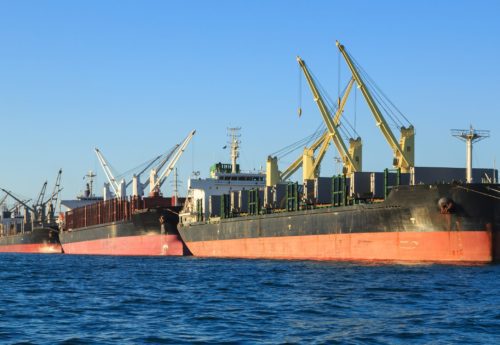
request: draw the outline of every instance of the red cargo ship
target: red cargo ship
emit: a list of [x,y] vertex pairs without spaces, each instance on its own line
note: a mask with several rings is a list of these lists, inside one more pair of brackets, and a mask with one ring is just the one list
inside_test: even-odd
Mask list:
[[47,226],[40,226],[32,228],[32,224],[24,224],[24,216],[12,216],[11,212],[3,211],[2,214],[0,228],[0,252],[25,253],[61,253],[62,249],[58,239],[58,229]]
[[172,255],[177,256],[190,254],[180,237],[177,228],[179,206],[173,206],[172,199],[159,196],[153,197],[133,197],[129,199],[115,199],[104,201],[98,201],[92,204],[72,209],[64,214],[64,221],[59,236],[65,254],[120,255],[138,255],[153,256]]
[[496,193],[500,192],[500,185],[470,184],[442,184],[430,185],[396,186],[384,202],[344,205],[330,205],[314,209],[280,210],[267,210],[267,214],[244,215],[213,219],[208,222],[184,222],[178,227],[182,237],[193,255],[204,257],[275,258],[286,259],[415,261],[446,262],[481,262],[486,263],[500,260],[500,217],[500,203]]

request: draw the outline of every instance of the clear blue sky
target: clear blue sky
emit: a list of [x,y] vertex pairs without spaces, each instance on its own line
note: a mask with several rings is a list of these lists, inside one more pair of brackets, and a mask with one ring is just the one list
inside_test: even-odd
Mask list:
[[[205,177],[212,162],[228,160],[228,152],[224,150],[227,126],[242,126],[241,164],[245,170],[260,169],[269,154],[312,133],[322,121],[306,84],[302,86],[302,117],[297,116],[299,81],[296,55],[302,57],[332,97],[338,94],[338,53],[334,40],[340,40],[416,128],[416,165],[421,166],[465,166],[465,145],[450,135],[450,128],[466,128],[471,124],[480,129],[491,129],[491,138],[476,145],[474,165],[491,168],[497,155],[500,131],[499,115],[500,47],[500,1],[135,1],[20,1],[0,1],[0,120],[1,136],[0,185],[24,196],[35,197],[46,178],[52,184],[59,168],[63,168],[64,198],[73,198],[83,187],[83,177],[89,169],[97,171],[99,189],[104,179],[92,148],[99,147],[118,171],[125,171],[178,143],[193,128],[199,132],[179,164],[179,176],[185,183],[192,171],[200,171]],[[358,93],[356,109],[356,127],[364,142],[364,171],[380,170],[391,165],[392,154]],[[324,175],[333,175],[335,154],[332,146],[322,168]],[[354,103],[348,105],[345,116],[353,122]],[[347,70],[343,61],[340,70],[342,83],[346,82]],[[290,156],[279,164],[284,167],[296,157]]]

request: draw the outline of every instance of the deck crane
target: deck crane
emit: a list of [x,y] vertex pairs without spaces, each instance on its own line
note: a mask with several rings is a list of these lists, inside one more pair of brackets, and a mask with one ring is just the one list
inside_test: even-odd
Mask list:
[[[156,172],[161,170],[170,159],[172,156],[176,151],[180,145],[181,144],[176,144],[163,158],[160,162],[153,170]],[[152,163],[147,165],[147,167],[142,170],[139,174],[135,175],[135,177],[138,177],[148,169],[157,161],[163,156],[161,155],[154,159]],[[141,189],[143,190],[148,187],[151,181],[151,178],[146,180],[142,185],[141,183]]]
[[192,130],[188,135],[181,144],[176,150],[171,160],[162,173],[156,179],[157,173],[155,169],[151,170],[150,181],[150,196],[155,196],[160,194],[160,189],[162,185],[166,179],[172,171],[174,169],[175,165],[184,152],[187,146],[196,132],[196,130]]
[[[147,170],[156,162],[163,156],[159,155],[154,158],[147,164],[145,168],[144,168],[138,173],[133,175],[138,177],[140,176]],[[126,183],[126,187],[129,187],[132,182],[132,180]]]
[[370,110],[374,117],[377,125],[380,129],[386,140],[394,152],[394,157],[393,164],[395,168],[400,168],[402,172],[409,172],[412,167],[414,167],[414,128],[411,124],[407,127],[402,126],[400,129],[401,135],[399,143],[396,139],[373,97],[366,85],[354,63],[351,57],[340,42],[336,40],[336,45],[343,56],[350,70],[368,105]]
[[5,194],[0,200],[0,205],[1,207],[7,198],[8,196],[8,194]]
[[21,205],[26,204],[31,201],[31,199],[28,199],[24,200],[21,204],[20,202],[16,202],[16,204],[7,210],[10,212],[14,212],[13,211],[20,206],[23,206]]
[[[280,173],[278,171],[276,157],[268,157],[267,168],[266,185],[270,186],[274,185],[280,181],[285,181],[292,175],[302,166],[303,170],[303,179],[311,179],[318,175],[319,166],[332,140],[332,136],[327,129],[310,147],[304,149],[304,152],[284,171]],[[348,84],[344,93],[339,101],[339,105],[332,120],[332,116],[328,110],[327,111],[328,122],[333,122],[332,126],[336,128],[339,126],[341,117],[349,94],[355,81],[351,79]],[[359,137],[357,140],[351,139],[350,143],[351,145],[350,154],[358,158],[359,164],[361,168],[361,140]],[[320,148],[316,158],[314,158],[314,152]],[[318,91],[314,85],[313,94]],[[325,105],[324,109],[329,109]]]
[[60,188],[62,175],[62,170],[61,168],[58,172],[51,197],[47,200],[48,206],[48,212],[47,210],[48,217],[48,221],[51,222],[53,221],[54,217],[55,210],[57,206],[57,203],[59,198],[59,194],[62,189]]
[[[31,199],[24,201],[20,199],[13,194],[9,191],[5,189],[1,188],[0,187],[1,190],[12,198],[18,203],[23,206],[24,206],[25,210],[25,223],[31,223],[31,219],[37,220],[37,216],[36,205],[32,205],[34,206],[32,208],[28,203]],[[33,216],[33,218],[31,218],[31,213]]]
[[120,188],[122,183],[124,184],[124,180],[122,180],[119,184],[116,180],[111,170],[107,161],[104,157],[101,151],[97,148],[95,148],[95,152],[108,181],[116,196],[116,197],[120,198],[126,196],[122,194],[124,188]]
[[45,181],[39,194],[37,200],[35,204],[35,206],[37,206],[42,205],[45,194],[48,182],[46,181]]
[[315,83],[304,61],[299,57],[297,57],[297,61],[302,69],[313,94],[314,100],[317,104],[327,128],[330,137],[342,158],[345,170],[345,173],[349,174],[357,171],[361,171],[362,162],[361,145],[361,138],[354,139],[350,137],[349,141],[349,150],[347,147],[341,137],[338,128],[343,110],[353,83],[353,80],[351,79],[337,110],[335,117],[333,117]]
[[362,145],[360,137],[356,139],[350,138],[349,141],[349,150],[342,139],[338,130],[341,115],[354,81],[351,79],[344,95],[341,100],[337,111],[334,117],[332,116],[305,63],[300,57],[296,58],[307,80],[313,94],[316,103],[319,109],[328,130],[328,133],[342,158],[345,173],[349,174],[353,172],[361,171],[362,167]]

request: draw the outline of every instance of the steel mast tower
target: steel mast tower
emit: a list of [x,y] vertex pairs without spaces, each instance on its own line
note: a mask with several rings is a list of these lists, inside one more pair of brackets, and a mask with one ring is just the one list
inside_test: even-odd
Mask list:
[[451,134],[461,140],[466,142],[466,183],[473,183],[472,170],[472,159],[473,143],[474,143],[489,137],[491,132],[488,130],[475,130],[471,125],[469,130],[465,130],[453,129],[451,130]]
[[230,143],[231,147],[231,155],[232,173],[238,173],[237,168],[237,158],[239,158],[239,145],[241,142],[238,138],[242,135],[238,133],[241,129],[241,127],[231,127],[233,128],[228,128],[228,135],[231,139]]

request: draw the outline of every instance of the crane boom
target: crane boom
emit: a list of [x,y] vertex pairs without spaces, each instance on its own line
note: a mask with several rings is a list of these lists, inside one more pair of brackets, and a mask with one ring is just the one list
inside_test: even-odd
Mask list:
[[48,183],[49,182],[45,181],[39,194],[35,205],[40,205],[44,202],[43,201],[45,195],[46,189]]
[[[285,181],[287,179],[292,175],[301,167],[302,163],[303,156],[301,154],[285,171],[280,174],[280,179],[281,181]],[[329,140],[329,136],[327,131],[325,131],[320,138],[319,138],[312,144],[310,148],[314,151],[327,139]]]
[[[402,128],[402,137],[399,144],[384,117],[365,84],[353,62],[343,45],[336,41],[336,45],[343,56],[367,103],[371,112],[375,118],[377,127],[379,127],[386,140],[394,151],[396,158],[395,166],[402,168],[404,172],[408,171],[410,167],[414,167],[414,154],[411,148],[413,145],[413,137],[414,133],[413,126],[410,125],[409,128]],[[409,145],[407,150],[409,154],[407,154],[400,144],[404,146],[406,141],[409,141]]]
[[[10,212],[13,212],[20,204],[21,206],[21,203],[17,202],[14,206],[7,210]],[[26,199],[28,200],[24,200],[23,203],[26,204],[32,200],[30,199]]]
[[164,181],[169,175],[174,168],[175,165],[185,150],[187,146],[196,132],[196,130],[192,130],[182,143],[177,149],[172,159],[158,179],[156,180],[154,185],[151,187],[151,191],[158,191]]
[[49,202],[55,207],[56,207],[59,196],[59,193],[62,189],[60,187],[62,175],[62,169],[60,169],[56,178],[56,182],[55,182],[51,198],[47,201]]
[[4,203],[8,196],[8,194],[5,194],[0,200],[0,206]]
[[[323,99],[304,61],[299,57],[296,58],[307,80],[314,97],[314,99],[319,109],[328,130],[329,135],[334,143],[339,153],[342,157],[343,161],[348,173],[352,172],[361,171],[361,159],[357,160],[352,157],[350,152],[341,138],[337,128],[339,122],[335,123],[330,112]],[[352,87],[353,80],[351,79],[337,110],[336,114],[334,118],[338,121],[345,105],[349,93]]]
[[19,203],[24,206],[29,210],[34,213],[35,213],[35,211],[32,207],[27,204],[27,202],[23,201],[22,200],[18,198],[9,191],[6,190],[2,188],[0,188],[0,189],[11,197]]
[[95,147],[95,151],[102,168],[116,196],[120,196],[119,190],[120,190],[119,186],[114,176],[111,171],[109,165],[99,149]]

